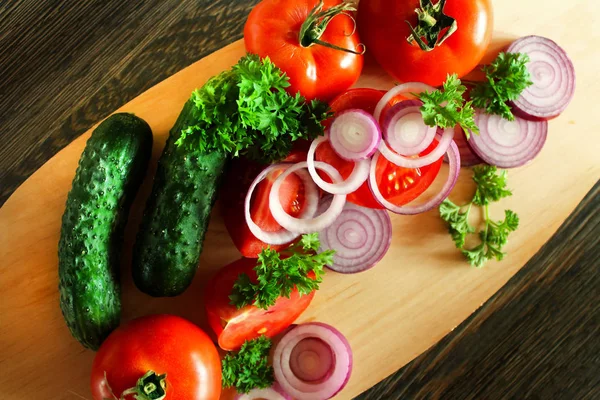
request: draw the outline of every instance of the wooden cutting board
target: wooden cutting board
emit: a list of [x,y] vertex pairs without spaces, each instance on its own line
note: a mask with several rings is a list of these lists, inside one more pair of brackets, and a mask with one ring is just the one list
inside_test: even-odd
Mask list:
[[[457,252],[436,212],[410,217],[392,215],[394,234],[391,250],[376,268],[358,275],[346,276],[330,273],[301,321],[322,321],[334,325],[347,336],[354,351],[355,365],[351,381],[338,398],[351,398],[394,372],[442,338],[506,283],[550,237],[600,176],[600,125],[589,104],[600,92],[597,76],[597,48],[600,44],[598,21],[581,21],[581,15],[595,16],[598,10],[594,0],[571,1],[554,0],[529,2],[507,0],[495,3],[495,27],[511,35],[497,33],[488,55],[488,60],[512,37],[535,33],[552,38],[565,47],[575,63],[578,81],[575,99],[563,115],[550,123],[550,132],[546,146],[534,163],[509,172],[509,181],[515,195],[492,209],[500,217],[504,208],[511,208],[521,216],[521,228],[511,236],[504,262],[490,262],[485,269],[470,268]],[[58,305],[57,248],[62,213],[80,155],[89,136],[89,131],[56,155],[26,181],[0,209],[0,383],[4,399],[91,399],[88,380],[94,353],[85,349],[72,338],[64,322]],[[132,112],[148,121],[155,135],[153,165],[130,216],[123,265],[123,321],[149,313],[171,313],[184,316],[208,330],[201,301],[204,283],[209,275],[238,256],[222,224],[217,208],[213,215],[199,271],[193,284],[183,296],[171,299],[153,299],[139,292],[130,280],[130,249],[151,184],[151,177],[168,132],[192,90],[200,86],[210,77],[233,65],[245,52],[241,41],[224,48],[187,68],[144,93],[118,110]],[[357,86],[388,88],[393,84],[375,65],[369,65]],[[473,191],[469,170],[464,170],[451,198],[458,200],[469,198]]]

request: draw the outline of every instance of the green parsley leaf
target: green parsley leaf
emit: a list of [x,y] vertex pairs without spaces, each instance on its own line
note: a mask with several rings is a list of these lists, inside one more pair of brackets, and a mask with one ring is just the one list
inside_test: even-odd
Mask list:
[[323,266],[332,264],[335,251],[329,250],[317,254],[320,244],[317,233],[302,236],[301,240],[284,251],[280,253],[270,248],[266,248],[259,254],[255,270],[258,277],[254,283],[247,274],[241,274],[235,282],[230,296],[231,304],[235,305],[238,309],[251,304],[262,309],[267,309],[275,303],[280,296],[289,297],[295,287],[301,295],[306,295],[318,289],[324,274]]
[[441,128],[452,128],[459,124],[467,136],[467,139],[471,133],[479,134],[479,130],[474,120],[475,112],[471,101],[467,101],[463,98],[466,88],[456,74],[449,75],[443,85],[443,90],[427,91],[417,95],[423,103],[421,110],[424,122],[429,126],[437,126]]
[[299,94],[291,95],[286,92],[286,88],[290,86],[288,77],[267,58],[261,60],[258,56],[250,54],[242,58],[232,69],[210,79],[204,86],[193,93],[190,100],[194,105],[193,122],[180,133],[177,144],[197,148],[204,152],[220,151],[235,156],[246,155],[250,158],[267,163],[284,159],[291,150],[295,140],[302,139],[310,140],[323,134],[322,122],[331,116],[329,106],[325,103],[315,100],[308,102]]
[[474,204],[480,206],[488,205],[492,202],[496,202],[504,198],[512,195],[512,193],[507,187],[507,172],[505,170],[498,174],[496,166],[482,165],[473,168],[474,173],[473,180],[477,185],[477,189],[473,201]]
[[[502,260],[505,255],[503,248],[507,243],[509,234],[517,229],[519,225],[519,219],[516,213],[510,210],[505,210],[505,219],[501,221],[492,221],[489,216],[489,205],[513,194],[507,187],[507,178],[506,171],[498,172],[496,167],[489,166],[474,167],[473,181],[477,184],[477,189],[472,201],[462,206],[457,205],[447,198],[439,207],[440,217],[447,223],[449,232],[456,246],[473,266],[481,267],[490,259]],[[470,249],[465,249],[466,239],[469,234],[475,233],[476,229],[468,223],[468,219],[473,205],[483,207],[485,217],[484,222],[484,229],[479,232],[480,244]]]
[[226,388],[234,386],[239,393],[247,393],[256,388],[266,388],[271,386],[274,382],[273,369],[269,364],[268,359],[269,351],[272,344],[271,340],[264,336],[248,341],[243,344],[238,352],[230,352],[226,354],[222,361],[222,386]]
[[526,66],[529,61],[527,54],[517,53],[506,53],[502,52],[498,56],[490,65],[484,67],[483,71],[486,75],[486,81],[476,84],[471,92],[471,97],[476,108],[484,109],[486,113],[499,115],[508,120],[514,120],[514,116],[507,102],[517,100],[523,90],[532,85],[531,76]]

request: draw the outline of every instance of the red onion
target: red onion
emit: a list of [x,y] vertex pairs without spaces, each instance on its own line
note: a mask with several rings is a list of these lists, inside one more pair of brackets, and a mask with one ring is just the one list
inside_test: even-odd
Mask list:
[[[470,167],[476,165],[483,164],[484,162],[472,149],[466,136],[462,128],[458,125],[454,128],[455,130],[454,141],[458,148],[460,155],[461,167]],[[444,158],[444,160],[447,164],[448,161],[447,154]]]
[[330,126],[329,133],[329,138],[332,147],[341,158],[350,161],[355,161],[368,158],[375,152],[381,140],[381,133],[379,125],[372,115],[360,109],[350,109],[339,113],[334,119]]
[[[268,167],[257,176],[251,185],[246,196],[244,206],[245,208],[244,213],[246,222],[252,234],[260,240],[268,244],[275,245],[279,245],[288,243],[296,239],[299,235],[283,228],[275,232],[268,232],[263,230],[255,224],[250,215],[250,206],[253,192],[258,184],[270,174],[279,171],[288,169],[291,165],[281,164],[277,164]],[[298,171],[297,175],[303,182],[305,192],[306,206],[300,216],[302,218],[309,218],[313,217],[317,210],[319,202],[319,193],[316,186],[308,174],[304,171]],[[278,202],[280,207],[282,203]]]
[[307,166],[311,177],[318,187],[331,194],[348,194],[355,191],[367,180],[369,173],[370,160],[367,159],[356,161],[354,168],[350,176],[342,182],[336,183],[329,183],[323,180],[318,173],[315,166],[315,153],[318,146],[323,142],[327,141],[327,137],[323,136],[314,140],[309,149],[307,157]]
[[[387,211],[361,207],[347,202],[343,211],[333,224],[319,233],[321,245],[321,250],[335,250],[334,263],[328,268],[341,273],[355,273],[364,271],[371,268],[379,262],[387,252],[391,244],[392,234],[391,220]],[[324,207],[327,203],[323,203],[320,208]]]
[[489,115],[477,109],[475,121],[480,131],[480,135],[471,135],[470,144],[474,152],[489,164],[504,168],[511,168],[523,165],[537,156],[546,141],[548,126],[547,121],[531,121],[516,117],[514,121],[509,121],[497,115]]
[[[346,200],[346,195],[335,194],[329,208],[325,213],[313,218],[295,218],[286,213],[281,204],[279,197],[279,192],[281,184],[289,174],[299,171],[308,167],[307,162],[301,162],[291,166],[276,179],[269,195],[269,207],[273,217],[281,226],[291,232],[301,234],[317,232],[332,224],[342,211]],[[336,182],[342,181],[342,178],[338,171],[330,165],[322,162],[315,162],[315,167],[325,172]]]
[[237,394],[234,399],[235,400],[293,400],[281,387],[276,381],[270,388],[262,389],[255,389],[246,394]]
[[388,91],[382,98],[379,102],[376,107],[373,115],[376,121],[381,122],[382,113],[390,101],[394,99],[394,97],[401,95],[407,99],[413,99],[417,96],[413,95],[426,91],[433,91],[436,89],[431,86],[421,82],[408,82],[396,86]]
[[386,113],[382,128],[383,132],[383,136],[389,146],[397,153],[406,156],[410,156],[417,155],[426,149],[431,144],[435,137],[437,131],[437,127],[430,127],[424,123],[420,109],[422,102],[418,100],[407,100],[396,104]]
[[297,326],[286,333],[276,346],[274,351],[273,364],[275,379],[287,393],[297,400],[326,400],[338,393],[347,383],[351,374],[352,366],[352,353],[347,339],[336,329],[328,325],[320,323],[308,323]]
[[437,147],[430,153],[424,156],[416,158],[402,156],[391,150],[384,141],[382,141],[379,148],[379,152],[387,159],[391,162],[401,167],[410,168],[418,168],[429,165],[438,160],[447,152],[448,148],[453,141],[454,133],[454,129],[444,129]]
[[371,162],[371,169],[369,177],[369,185],[374,197],[387,209],[397,214],[410,215],[414,215],[428,211],[438,206],[446,199],[456,184],[460,170],[460,157],[458,149],[453,140],[447,150],[449,162],[448,178],[440,192],[430,200],[418,206],[410,205],[398,206],[385,199],[381,193],[377,184],[376,177],[376,172],[377,160],[382,154],[376,153]]
[[507,51],[515,53],[526,53],[530,59],[527,67],[531,75],[532,85],[524,90],[519,98],[511,104],[516,114],[528,119],[550,119],[558,116],[566,109],[573,97],[576,85],[575,70],[572,62],[564,50],[552,40],[538,36],[527,36],[517,40],[511,44]]

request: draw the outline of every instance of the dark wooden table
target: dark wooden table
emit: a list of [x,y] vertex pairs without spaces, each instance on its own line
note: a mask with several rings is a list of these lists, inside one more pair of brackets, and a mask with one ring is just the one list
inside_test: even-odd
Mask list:
[[[41,165],[95,123],[126,102],[184,67],[241,37],[244,20],[256,1],[226,0],[85,0],[3,0],[0,7],[0,204]],[[600,399],[600,183],[596,185],[547,245],[498,293],[438,344],[386,380],[358,397],[362,399]]]

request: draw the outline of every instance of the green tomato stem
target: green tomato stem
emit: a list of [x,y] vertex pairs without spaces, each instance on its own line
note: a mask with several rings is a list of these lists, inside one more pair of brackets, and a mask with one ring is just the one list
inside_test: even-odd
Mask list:
[[335,17],[339,15],[345,15],[352,19],[354,23],[354,30],[349,34],[352,35],[356,29],[356,22],[349,12],[357,11],[354,5],[345,1],[341,4],[332,7],[323,11],[324,1],[320,0],[318,4],[313,8],[302,25],[299,34],[299,42],[302,47],[309,47],[316,44],[337,50],[354,54],[361,55],[365,53],[365,45],[359,44],[360,51],[351,49],[347,49],[325,41],[320,40],[325,31],[330,21]]
[[414,28],[409,21],[405,21],[408,25],[411,33],[406,40],[411,44],[416,43],[424,51],[432,51],[436,46],[440,46],[447,39],[458,29],[457,21],[443,12],[446,0],[440,0],[434,5],[431,0],[420,0],[420,7],[415,10],[418,18],[418,24]]
[[133,395],[136,400],[161,400],[165,399],[167,386],[166,381],[166,374],[158,375],[150,369],[145,375],[138,379],[136,386],[123,391],[119,400],[125,400],[128,395]]

